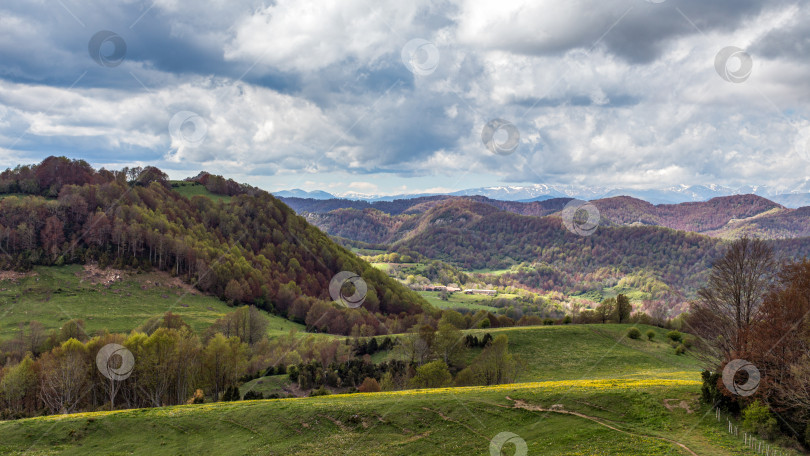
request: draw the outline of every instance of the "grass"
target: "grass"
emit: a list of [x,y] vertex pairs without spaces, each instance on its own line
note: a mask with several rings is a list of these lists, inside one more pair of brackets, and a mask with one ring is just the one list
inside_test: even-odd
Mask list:
[[486,268],[482,269],[475,269],[464,271],[473,274],[485,274],[499,276],[511,272],[512,270],[511,268],[499,269],[493,269]]
[[271,376],[265,376],[250,381],[240,386],[240,394],[244,396],[249,391],[259,392],[266,396],[275,393],[280,393],[289,382],[289,379],[287,375],[275,375]]
[[391,266],[389,263],[373,262],[370,264],[375,268],[380,270],[388,274],[391,270]]
[[[643,335],[649,330],[656,331],[654,341],[648,341],[646,337],[635,341],[624,336],[631,325],[624,324],[591,324],[587,325],[559,325],[480,329],[463,331],[481,338],[488,332],[494,337],[502,333],[508,337],[510,352],[520,358],[520,367],[516,382],[535,382],[539,381],[626,378],[639,379],[676,376],[696,378],[701,370],[699,361],[689,352],[683,355],[676,355],[674,350],[666,341],[666,330],[652,326],[642,325],[637,326]],[[399,351],[377,352],[372,357],[373,362],[378,363],[403,356]],[[286,382],[264,384],[261,391],[267,393],[280,393]],[[468,364],[480,353],[482,349],[471,349],[467,353]],[[269,379],[276,377],[263,377]]]
[[[488,454],[491,439],[502,432],[511,432],[527,443],[528,454],[591,455],[689,455],[676,441],[700,455],[754,455],[743,446],[742,438],[730,436],[708,407],[699,403],[700,363],[689,353],[678,357],[667,342],[664,329],[640,325],[642,335],[651,329],[657,333],[653,341],[625,338],[629,325],[595,324],[476,329],[464,331],[477,336],[507,334],[510,350],[522,361],[516,384],[479,387],[414,390],[292,399],[232,402],[148,409],[85,413],[0,422],[0,455],[69,455],[90,454],[181,455],[204,454],[231,455],[321,455],[344,454],[383,455],[439,454],[454,455]],[[166,273],[132,274],[107,286],[79,278],[84,274],[82,266],[35,268],[34,275],[0,283],[0,337],[12,336],[18,322],[37,320],[54,329],[70,318],[84,318],[90,331],[104,328],[125,333],[150,317],[172,309],[199,331],[231,309],[216,298],[188,293]],[[281,391],[289,380],[283,374],[252,380],[239,388],[243,394],[252,389],[267,395]],[[280,334],[301,326],[272,316],[269,333]],[[453,305],[481,306],[475,303],[490,298],[454,293]],[[391,352],[373,355],[376,362],[395,355]],[[481,350],[469,350],[470,359]],[[508,443],[505,455],[515,448]]]
[[[229,455],[331,455],[335,454],[390,455],[434,454],[453,455],[489,454],[491,439],[502,432],[511,432],[526,443],[529,454],[582,455],[682,455],[688,453],[671,441],[680,442],[699,455],[737,455],[754,454],[743,447],[742,439],[724,433],[725,421],[718,423],[710,411],[696,402],[696,378],[635,380],[547,382],[452,389],[418,390],[294,399],[252,401],[46,417],[0,423],[0,453],[11,455],[97,454],[178,455],[206,454]],[[684,401],[687,409],[666,407],[664,400]],[[581,417],[560,412],[576,412]],[[554,406],[557,412],[546,411]]]
[[174,181],[172,184],[172,189],[178,193],[189,199],[194,196],[198,195],[205,196],[215,201],[222,201],[226,203],[230,202],[232,197],[225,195],[221,195],[215,194],[206,189],[202,184],[196,183],[191,183],[183,181]]
[[[502,432],[511,432],[527,443],[528,454],[581,455],[689,455],[677,442],[699,455],[749,455],[740,438],[725,433],[725,418],[719,423],[710,409],[698,402],[700,379],[697,360],[690,356],[676,356],[668,344],[663,343],[665,331],[656,328],[658,342],[628,340],[623,337],[630,325],[609,324],[504,328],[470,331],[475,334],[508,334],[511,351],[523,358],[525,366],[517,384],[482,387],[446,388],[275,400],[247,401],[110,412],[97,412],[0,422],[0,454],[17,455],[141,454],[146,455],[208,454],[229,455],[330,455],[334,454],[393,455],[431,454],[456,455],[489,454],[490,440]],[[268,394],[278,391],[286,382],[286,376],[276,375],[250,381],[241,387],[243,394],[250,389]]]
[[[87,333],[104,330],[127,333],[153,316],[161,315],[168,311],[178,314],[196,331],[202,331],[223,315],[234,310],[222,301],[214,297],[188,292],[178,280],[163,272],[123,275],[121,280],[106,285],[82,279],[83,269],[79,264],[59,267],[36,267],[32,276],[20,278],[15,281],[0,281],[0,340],[9,338],[16,333],[18,324],[39,321],[48,329],[57,329],[70,319],[84,319]],[[268,334],[272,336],[288,333],[291,328],[303,331],[304,326],[276,316],[267,315],[269,319]]]
[[644,335],[650,328],[657,333],[653,341],[649,341],[644,337],[638,341],[624,337],[630,325],[622,324],[564,325],[483,329],[468,331],[480,338],[487,332],[494,337],[500,334],[507,335],[511,352],[519,356],[523,365],[517,381],[528,381],[612,378],[616,377],[643,378],[653,375],[669,375],[675,372],[691,372],[696,374],[700,372],[700,364],[691,354],[677,355],[666,341],[666,330],[652,326],[642,325],[637,326]]
[[[491,301],[493,297],[480,295],[469,295],[459,292],[455,292],[449,295],[447,302],[439,298],[441,292],[433,291],[418,291],[417,293],[427,300],[433,306],[440,309],[457,309],[480,310],[486,310],[494,313],[498,310],[497,308],[479,303]],[[495,298],[514,298],[516,295],[506,294],[498,294]]]

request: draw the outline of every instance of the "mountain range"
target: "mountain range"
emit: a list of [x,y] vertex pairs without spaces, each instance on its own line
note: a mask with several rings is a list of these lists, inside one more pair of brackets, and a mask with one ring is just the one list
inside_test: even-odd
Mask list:
[[[590,201],[600,212],[600,226],[657,226],[722,238],[731,238],[746,235],[770,239],[802,238],[810,236],[810,207],[793,209],[756,195],[749,194],[713,198],[707,201],[655,205],[643,200],[627,196],[611,197]],[[344,199],[321,200],[294,198],[279,198],[312,223],[331,235],[369,243],[393,243],[406,237],[420,215],[436,207],[450,204],[454,201],[474,201],[498,210],[520,215],[537,217],[554,216],[559,218],[564,207],[573,198],[555,198],[529,202],[495,200],[481,196],[431,196],[408,199],[369,202]]]
[[[810,178],[789,186],[750,186],[731,187],[716,185],[681,185],[658,189],[641,189],[537,184],[526,186],[500,186],[473,188],[447,193],[450,196],[484,196],[496,200],[528,202],[557,198],[573,198],[585,200],[603,199],[618,196],[629,196],[643,200],[653,204],[672,204],[703,201],[718,197],[747,194],[753,194],[767,198],[786,207],[793,208],[810,206]],[[307,198],[323,200],[339,198],[372,202],[381,201],[389,201],[441,195],[437,193],[406,194],[396,195],[374,195],[349,192],[337,195],[321,191],[308,192],[300,189],[273,192],[278,197],[287,197]]]
[[[345,200],[283,200],[306,219],[335,238],[358,247],[368,247],[420,259],[439,260],[467,270],[511,270],[494,278],[496,285],[526,287],[536,290],[551,290],[574,294],[599,289],[607,283],[638,281],[643,289],[660,290],[653,295],[658,299],[673,299],[682,303],[705,281],[705,274],[724,247],[724,238],[747,234],[768,237],[780,256],[798,258],[810,254],[810,222],[810,208],[790,209],[754,194],[713,198],[707,202],[655,205],[630,197],[616,197],[592,201],[600,214],[599,228],[590,236],[580,236],[566,229],[562,220],[562,210],[571,198],[560,198],[531,202],[516,202],[493,200],[480,196],[466,197],[437,196],[374,203]],[[302,211],[303,207],[322,208],[321,212]],[[343,201],[347,207],[333,207]]]

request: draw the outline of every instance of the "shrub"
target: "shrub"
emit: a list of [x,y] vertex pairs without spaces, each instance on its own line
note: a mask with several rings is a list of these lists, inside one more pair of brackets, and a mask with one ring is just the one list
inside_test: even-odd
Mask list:
[[290,365],[287,369],[287,373],[289,380],[293,382],[297,382],[298,380],[299,372],[297,366],[293,365]]
[[329,395],[330,393],[326,388],[322,387],[320,387],[320,388],[312,390],[309,396],[312,397]]
[[441,360],[436,360],[421,366],[416,369],[416,374],[410,381],[412,387],[417,388],[435,388],[447,386],[453,379],[446,364]]
[[192,397],[188,400],[187,404],[200,404],[204,403],[205,397],[204,393],[203,393],[202,389],[197,389]]
[[770,412],[769,407],[758,400],[756,400],[743,410],[743,427],[749,431],[756,433],[763,439],[768,439],[775,436],[778,427],[777,422]]
[[549,318],[547,318],[543,320],[543,325],[554,325],[554,320]]
[[681,355],[685,353],[686,351],[686,347],[682,344],[681,344],[676,347],[675,352],[676,355]]
[[682,344],[688,349],[692,348],[694,341],[695,340],[691,337],[684,337]]
[[263,394],[260,392],[254,391],[252,390],[245,393],[243,400],[251,400],[264,399]]
[[562,323],[562,324],[566,325],[572,323],[572,317],[569,315],[567,315],[563,318]]
[[667,338],[674,342],[681,342],[683,338],[683,334],[676,330],[674,330],[667,333]]
[[655,331],[651,330],[648,330],[646,334],[647,337],[649,341],[652,341],[654,338],[656,334]]
[[237,401],[241,400],[241,396],[238,388],[234,386],[230,386],[225,389],[222,397],[222,401]]
[[375,378],[366,377],[358,388],[358,391],[363,393],[374,392],[380,392],[381,388],[379,384]]
[[627,337],[637,340],[641,337],[641,333],[637,328],[633,327],[628,329],[627,333]]
[[[472,386],[476,385],[477,381],[475,373],[468,367],[467,367],[456,374],[454,382],[454,386]],[[810,429],[810,426],[807,427]]]

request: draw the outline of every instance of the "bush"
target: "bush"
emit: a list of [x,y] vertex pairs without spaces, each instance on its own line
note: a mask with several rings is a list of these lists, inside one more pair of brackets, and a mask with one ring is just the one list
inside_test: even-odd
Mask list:
[[681,344],[676,347],[675,352],[676,355],[681,355],[685,353],[686,351],[686,347],[682,344]]
[[202,390],[203,389],[197,389],[192,397],[188,400],[187,404],[201,404],[205,402],[205,396]]
[[326,388],[322,387],[320,387],[320,388],[312,390],[309,396],[312,397],[329,395],[330,393]]
[[628,337],[635,340],[640,339],[641,335],[641,333],[637,328],[633,327],[628,329],[627,333],[627,337]]
[[222,401],[237,401],[241,400],[241,396],[238,387],[232,386],[228,386],[225,390],[222,397]]
[[652,341],[654,338],[656,334],[654,330],[648,330],[646,334],[647,337],[649,341]]
[[691,337],[684,337],[682,344],[688,349],[692,348],[694,341],[695,340]]
[[675,342],[681,342],[683,338],[683,334],[676,330],[674,330],[667,333],[667,338],[672,341]]
[[436,360],[421,366],[416,369],[416,374],[410,381],[411,387],[418,388],[435,388],[447,386],[453,380],[446,364],[441,360]]
[[245,394],[243,398],[245,400],[251,400],[264,399],[263,394],[260,392],[255,391],[251,390],[246,393]]
[[289,380],[293,382],[297,382],[298,380],[299,372],[297,366],[293,365],[290,365],[287,369],[287,373]]
[[743,410],[743,427],[749,431],[758,434],[761,439],[769,439],[776,435],[778,429],[778,425],[776,419],[771,414],[768,406],[762,403],[758,400],[756,400]]
[[567,315],[563,318],[562,323],[562,324],[566,325],[572,323],[572,317],[569,315]]
[[375,378],[366,377],[358,388],[358,391],[363,393],[374,392],[380,392],[381,388],[379,384]]
[[543,325],[554,325],[554,320],[549,318],[547,318],[543,320]]

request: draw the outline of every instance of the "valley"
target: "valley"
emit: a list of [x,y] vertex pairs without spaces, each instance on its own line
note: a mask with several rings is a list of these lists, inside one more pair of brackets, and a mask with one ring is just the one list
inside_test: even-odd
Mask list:
[[[601,212],[600,227],[589,236],[578,236],[565,228],[561,212],[569,200],[517,203],[480,198],[430,197],[417,200],[374,203],[372,207],[335,207],[336,201],[304,202],[299,215],[268,193],[206,172],[184,181],[169,181],[157,169],[106,175],[74,162],[58,162],[75,170],[52,181],[48,160],[31,171],[46,176],[39,189],[58,198],[16,192],[26,170],[0,175],[14,192],[0,201],[0,244],[6,269],[0,277],[0,344],[6,359],[0,374],[0,399],[4,405],[0,449],[5,454],[184,454],[188,452],[258,454],[384,454],[476,454],[502,444],[505,452],[537,454],[751,454],[750,443],[725,428],[742,425],[741,417],[706,402],[706,363],[686,316],[713,263],[734,243],[718,233],[739,233],[755,224],[792,233],[766,242],[783,258],[798,258],[810,249],[801,230],[803,209],[788,209],[753,195],[673,206],[654,206],[624,196],[592,202]],[[114,343],[133,353],[134,375],[112,390],[92,367],[103,343]],[[332,290],[331,277],[348,268],[368,286],[358,307],[345,301],[357,288]],[[795,441],[776,435],[768,440],[785,454],[798,454]],[[112,435],[122,426],[132,430],[119,440]],[[54,383],[61,374],[78,383]]]

